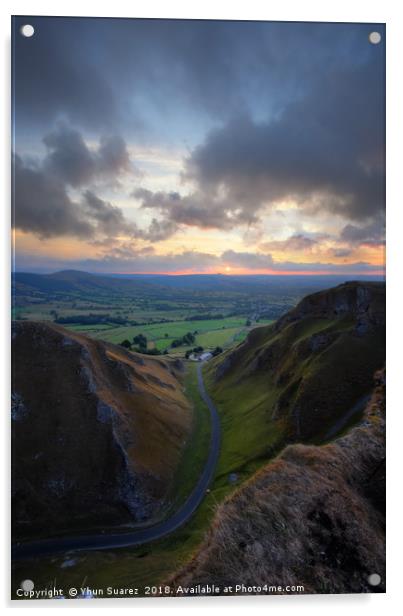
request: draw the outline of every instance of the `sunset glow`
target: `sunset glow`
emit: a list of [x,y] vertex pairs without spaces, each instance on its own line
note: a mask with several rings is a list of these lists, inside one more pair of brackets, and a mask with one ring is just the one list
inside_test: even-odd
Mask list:
[[[287,53],[282,55],[282,26],[274,23],[247,26],[239,37],[238,24],[216,24],[210,50],[205,50],[206,23],[191,23],[192,50],[179,23],[133,21],[128,25],[110,22],[108,26],[109,56],[101,54],[102,20],[79,25],[85,32],[76,48],[74,22],[66,18],[58,21],[58,39],[54,39],[49,21],[41,23],[41,36],[17,43],[16,95],[19,101],[15,140],[15,269],[42,272],[75,269],[98,273],[195,273],[301,275],[309,274],[384,275],[384,133],[377,119],[382,102],[373,85],[379,82],[383,59],[381,46],[362,45],[368,36],[366,24],[337,25],[288,24]],[[54,94],[43,96],[36,86],[41,72],[46,72]],[[30,53],[30,66],[17,60],[28,44]],[[232,58],[232,71],[224,70],[228,56]],[[69,67],[60,81],[59,66]],[[254,79],[249,78],[251,62],[255,67]],[[329,52],[321,53],[324,39]],[[225,52],[219,41],[226,40]],[[152,52],[152,71],[148,60]]]

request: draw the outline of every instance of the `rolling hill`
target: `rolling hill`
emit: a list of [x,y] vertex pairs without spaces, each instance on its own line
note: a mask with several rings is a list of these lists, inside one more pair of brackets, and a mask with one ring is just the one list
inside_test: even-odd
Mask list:
[[120,295],[137,295],[148,283],[141,280],[129,280],[108,276],[96,275],[85,272],[73,270],[66,270],[50,274],[42,274],[18,272],[13,274],[13,284],[14,292],[17,297],[29,294],[75,294],[80,293],[100,295],[108,294],[113,296]]
[[22,321],[13,323],[12,440],[12,476],[14,539],[35,534],[36,537],[99,525],[148,522],[156,516],[166,502],[191,426],[190,407],[183,393],[181,363],[147,358],[111,344],[99,342],[48,323]]

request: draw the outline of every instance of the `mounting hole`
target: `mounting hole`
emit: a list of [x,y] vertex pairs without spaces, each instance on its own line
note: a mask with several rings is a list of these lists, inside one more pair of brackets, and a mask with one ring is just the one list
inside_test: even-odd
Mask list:
[[369,33],[369,39],[370,43],[375,45],[380,43],[382,38],[380,33],[376,31]]
[[20,31],[23,37],[29,38],[33,36],[35,31],[34,27],[30,24],[26,24],[21,27]]
[[21,581],[20,588],[24,591],[29,592],[33,590],[34,588],[34,583],[32,580],[28,579]]
[[368,583],[372,586],[377,586],[379,585],[381,581],[381,577],[379,574],[375,573],[374,573],[368,576]]

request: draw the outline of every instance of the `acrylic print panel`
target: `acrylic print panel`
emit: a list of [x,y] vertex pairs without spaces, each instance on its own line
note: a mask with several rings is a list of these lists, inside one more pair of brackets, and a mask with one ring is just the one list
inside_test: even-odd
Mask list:
[[385,172],[385,27],[381,24],[248,22],[74,18],[18,16],[13,19],[13,219],[14,223],[12,425],[12,599],[209,595],[359,593],[385,592],[385,303],[384,256]]

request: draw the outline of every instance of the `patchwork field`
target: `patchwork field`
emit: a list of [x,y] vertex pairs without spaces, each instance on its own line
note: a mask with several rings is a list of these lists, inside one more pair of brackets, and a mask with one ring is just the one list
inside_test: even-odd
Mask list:
[[181,338],[189,332],[195,335],[195,340],[190,346],[201,346],[205,349],[213,349],[217,346],[225,347],[235,342],[239,342],[253,326],[266,324],[272,321],[265,319],[247,327],[245,318],[233,317],[228,317],[221,319],[199,320],[187,320],[158,324],[110,327],[103,325],[88,327],[81,325],[66,325],[68,328],[85,333],[95,338],[118,344],[126,339],[130,341],[141,333],[147,338],[147,345],[149,349],[155,348],[161,351],[169,350],[169,354],[183,354],[189,346],[185,344],[172,348],[172,342]]

